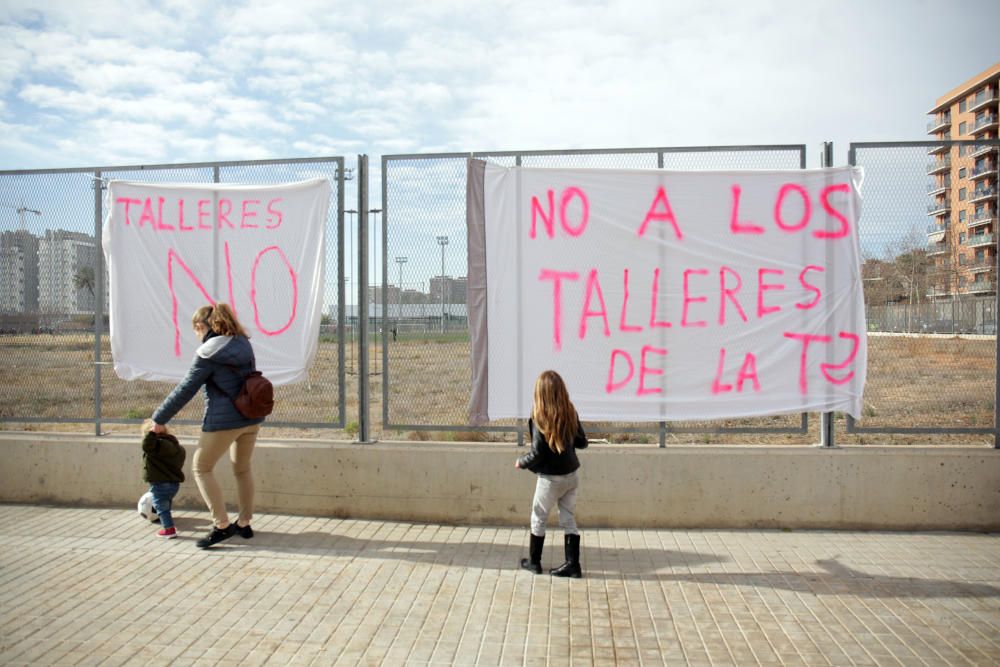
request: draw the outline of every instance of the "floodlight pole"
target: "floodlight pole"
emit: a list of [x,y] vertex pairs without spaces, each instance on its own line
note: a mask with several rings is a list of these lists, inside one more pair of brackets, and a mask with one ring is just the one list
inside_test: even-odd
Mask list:
[[398,287],[399,293],[398,302],[397,325],[402,316],[402,304],[403,296],[402,277],[403,265],[408,262],[408,257],[404,256],[397,256],[395,260],[399,268],[399,274]]
[[442,258],[440,290],[441,292],[441,334],[445,334],[445,291],[444,287],[445,281],[445,248],[450,240],[447,235],[441,235],[436,237],[437,242],[441,247],[441,254]]
[[[350,295],[353,273],[354,256],[352,250],[352,239],[354,232],[354,217],[357,213],[356,209],[345,210],[345,214],[351,215],[347,237],[348,243],[347,294]],[[355,325],[351,325],[351,338],[349,362],[352,370],[354,366],[353,358],[355,339]],[[358,317],[356,317],[356,322],[358,321]],[[358,303],[355,307],[358,308]]]
[[[379,253],[378,248],[379,228],[377,223],[378,215],[383,210],[378,208],[374,208],[369,210],[375,217],[376,225],[374,237],[374,251],[372,255],[376,269],[375,282],[374,286],[375,290],[375,321],[376,325],[374,342],[375,346],[374,369],[375,374],[378,374],[378,345],[380,328],[384,328],[386,316],[384,295],[385,289],[384,281],[381,280],[382,276],[379,272]],[[380,320],[379,315],[381,312],[381,325],[378,324]],[[381,274],[385,273],[383,265]]]

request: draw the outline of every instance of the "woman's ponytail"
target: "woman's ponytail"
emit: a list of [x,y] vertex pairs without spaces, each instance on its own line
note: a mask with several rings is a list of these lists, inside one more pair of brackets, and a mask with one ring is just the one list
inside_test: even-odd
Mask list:
[[229,304],[220,302],[216,304],[211,314],[208,319],[208,323],[214,333],[221,335],[232,336],[241,336],[249,338],[249,336],[237,319],[235,314]]

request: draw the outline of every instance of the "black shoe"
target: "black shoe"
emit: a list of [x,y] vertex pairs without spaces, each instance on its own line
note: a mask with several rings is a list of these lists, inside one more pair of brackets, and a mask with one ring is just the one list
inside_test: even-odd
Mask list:
[[558,567],[550,570],[550,575],[557,577],[582,578],[582,570],[580,564],[567,561]]
[[544,543],[544,536],[539,536],[532,534],[530,535],[529,558],[520,559],[520,567],[536,574],[542,574],[541,560]]
[[214,527],[206,537],[201,539],[196,542],[196,546],[203,549],[210,547],[231,537],[237,533],[237,529],[235,521],[225,528],[221,529]]
[[580,538],[579,534],[569,534],[564,537],[566,561],[558,567],[550,570],[550,575],[558,577],[582,578],[582,569],[579,562],[580,542]]
[[520,568],[528,570],[536,574],[541,574],[542,570],[541,563],[536,563],[531,561],[527,558],[522,558],[520,561]]
[[254,537],[254,533],[250,525],[240,527],[237,522],[234,521],[231,525],[235,527],[235,534],[238,535],[244,539],[250,539]]

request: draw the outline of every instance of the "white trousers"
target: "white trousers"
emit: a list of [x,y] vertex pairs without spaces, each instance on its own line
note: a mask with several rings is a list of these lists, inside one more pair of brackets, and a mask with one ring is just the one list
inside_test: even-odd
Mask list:
[[566,534],[579,534],[574,514],[579,483],[578,471],[565,475],[552,475],[538,474],[532,508],[531,525],[531,533],[538,536],[544,536],[549,513],[554,505],[558,504],[560,526]]

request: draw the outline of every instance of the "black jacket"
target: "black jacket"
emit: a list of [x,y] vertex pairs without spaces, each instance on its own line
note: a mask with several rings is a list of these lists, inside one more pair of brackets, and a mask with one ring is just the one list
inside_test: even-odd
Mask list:
[[580,466],[576,450],[585,448],[589,445],[581,424],[571,446],[567,448],[562,454],[558,454],[551,449],[543,434],[534,427],[533,422],[529,417],[528,426],[532,441],[531,451],[519,458],[518,463],[521,468],[530,470],[535,473],[551,475],[565,475],[576,471]]
[[186,456],[186,452],[184,448],[172,434],[157,434],[150,431],[145,436],[142,443],[143,455],[143,480],[151,484],[166,482],[180,483],[184,481],[183,467]]
[[207,432],[239,428],[263,422],[264,418],[248,419],[237,410],[232,400],[241,390],[245,378],[255,366],[253,350],[249,341],[243,336],[220,336],[209,334],[197,351],[193,362],[186,376],[174,389],[151,416],[157,424],[165,424],[190,401],[201,388],[205,387],[205,408],[202,430]]

